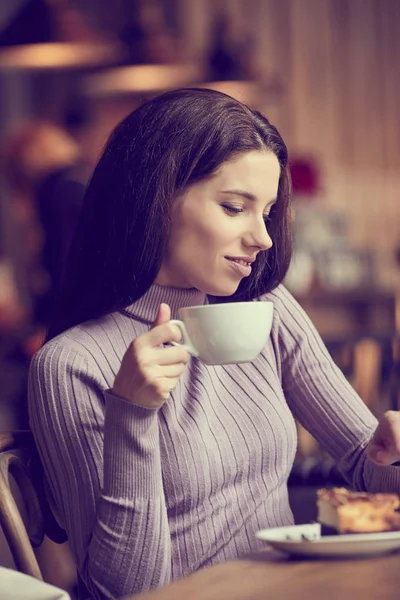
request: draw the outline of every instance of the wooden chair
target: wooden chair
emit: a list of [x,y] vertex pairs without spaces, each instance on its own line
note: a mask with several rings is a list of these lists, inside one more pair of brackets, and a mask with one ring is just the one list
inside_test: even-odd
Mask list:
[[[0,438],[0,523],[17,569],[38,579],[43,579],[42,574],[35,556],[33,549],[42,543],[44,536],[44,523],[39,501],[28,467],[29,459],[29,448],[22,446],[24,436],[10,433],[1,433]],[[11,484],[11,477],[15,481],[23,503],[23,507],[19,508]],[[21,510],[26,514],[26,524],[22,517]],[[27,435],[25,440],[29,443],[29,439]]]
[[[38,548],[42,543],[46,534],[51,540],[60,543],[66,541],[67,537],[64,530],[59,526],[51,512],[44,493],[42,471],[41,466],[31,431],[19,431],[15,432],[0,433],[0,523],[17,569],[38,579],[44,579],[33,549]],[[18,506],[17,500],[18,496],[20,501]],[[16,484],[16,489],[12,482]]]

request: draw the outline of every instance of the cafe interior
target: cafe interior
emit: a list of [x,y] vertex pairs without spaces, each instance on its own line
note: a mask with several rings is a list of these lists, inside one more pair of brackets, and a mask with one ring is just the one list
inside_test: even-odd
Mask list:
[[[34,525],[15,542],[11,531],[37,519],[37,489],[20,474],[20,464],[30,460],[33,450],[27,415],[26,384],[30,359],[43,342],[49,308],[47,301],[55,260],[51,246],[57,233],[39,208],[42,183],[63,168],[77,185],[63,188],[65,229],[73,227],[84,187],[114,126],[142,102],[166,90],[184,87],[203,87],[223,91],[265,114],[279,129],[288,146],[293,190],[292,205],[294,256],[284,283],[309,315],[335,361],[375,416],[400,408],[400,80],[398,62],[400,51],[400,2],[392,0],[112,0],[0,0],[0,439],[1,465],[0,496],[10,487],[16,505],[12,509],[0,500],[0,564],[37,576],[74,594],[74,572],[66,542],[58,545],[65,554],[48,551]],[[297,523],[315,520],[315,489],[344,484],[332,460],[305,429],[298,425],[298,450],[288,486]],[[23,520],[16,526],[13,522],[16,510]],[[17,447],[19,458],[9,456]]]

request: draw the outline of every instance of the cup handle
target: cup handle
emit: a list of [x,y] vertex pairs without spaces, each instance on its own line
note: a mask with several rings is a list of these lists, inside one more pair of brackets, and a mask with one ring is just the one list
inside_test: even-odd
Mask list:
[[180,346],[187,350],[192,356],[198,357],[199,354],[192,344],[186,329],[184,322],[180,320],[171,320],[170,323],[177,326],[180,330],[182,334],[182,341],[180,342],[170,341],[171,345],[176,346]]

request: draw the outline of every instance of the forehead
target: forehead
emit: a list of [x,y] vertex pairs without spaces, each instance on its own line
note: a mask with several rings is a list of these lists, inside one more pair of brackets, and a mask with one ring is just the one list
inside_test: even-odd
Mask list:
[[223,163],[214,175],[214,183],[219,186],[240,187],[246,187],[246,191],[256,193],[260,187],[264,194],[269,190],[276,194],[278,184],[280,175],[280,166],[277,157],[270,151],[261,150],[259,151],[254,151],[239,155]]
[[199,181],[185,188],[174,200],[172,212],[175,220],[181,212],[188,213],[202,211],[213,205],[215,200],[225,196],[224,191],[228,196],[230,191],[234,197],[236,191],[252,195],[263,207],[277,198],[280,173],[280,166],[277,158],[272,152],[264,151],[252,151],[237,156],[225,162],[208,178]]

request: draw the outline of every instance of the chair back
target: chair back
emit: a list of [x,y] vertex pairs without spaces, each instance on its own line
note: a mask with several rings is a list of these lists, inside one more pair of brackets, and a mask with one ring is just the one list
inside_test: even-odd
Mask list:
[[[43,473],[39,457],[37,453],[32,433],[28,431],[18,431],[12,432],[0,433],[0,523],[17,569],[38,579],[43,579],[33,548],[39,547],[43,541],[45,534],[56,543],[64,543],[67,539],[66,533],[57,523],[48,504],[43,485]],[[11,482],[15,482],[19,493],[17,494]],[[21,499],[18,506],[17,496]]]

